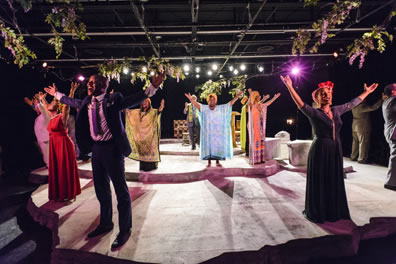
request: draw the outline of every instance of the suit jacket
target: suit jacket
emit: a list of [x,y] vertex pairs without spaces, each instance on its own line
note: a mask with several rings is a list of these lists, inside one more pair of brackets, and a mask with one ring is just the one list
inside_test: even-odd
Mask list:
[[396,95],[385,100],[384,101],[382,106],[384,121],[385,119],[384,130],[384,134],[387,141],[389,142],[396,139]]
[[[199,126],[199,121],[197,116],[196,115],[198,110],[195,106],[190,103],[188,106],[187,110],[184,109],[184,114],[187,114],[186,120],[187,122],[187,127],[193,127],[195,123],[195,126]],[[189,115],[190,109],[192,112],[192,122],[189,121]]]
[[370,112],[377,110],[382,104],[382,100],[381,98],[378,102],[371,106],[363,102],[354,108],[352,110],[353,118],[352,127],[352,132],[368,133],[371,131],[371,127]]
[[[123,97],[121,93],[116,92],[110,95],[106,94],[103,101],[103,110],[105,118],[113,138],[119,150],[124,156],[128,156],[132,152],[121,118],[121,110],[128,108],[137,106],[147,97],[143,91],[127,97]],[[79,109],[76,119],[76,132],[77,142],[80,148],[84,150],[91,150],[93,142],[92,138],[90,134],[88,114],[88,106],[92,99],[92,96],[88,96],[83,99],[77,99],[63,96],[60,101],[61,103],[66,104],[72,107]]]

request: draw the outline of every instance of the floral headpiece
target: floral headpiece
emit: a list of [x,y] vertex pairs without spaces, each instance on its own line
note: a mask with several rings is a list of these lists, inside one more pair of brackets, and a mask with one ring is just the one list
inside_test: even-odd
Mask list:
[[318,84],[318,88],[327,87],[332,90],[334,86],[334,83],[330,81],[325,81],[327,82],[322,82]]

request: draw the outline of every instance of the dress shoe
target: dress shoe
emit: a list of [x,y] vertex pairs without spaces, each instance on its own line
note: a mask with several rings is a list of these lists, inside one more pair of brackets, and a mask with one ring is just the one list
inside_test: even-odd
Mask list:
[[368,164],[368,161],[366,160],[360,160],[362,161],[358,161],[358,163],[363,164]]
[[391,190],[396,191],[396,186],[393,186],[386,184],[385,183],[384,188],[387,189]]
[[112,242],[111,248],[114,249],[118,248],[125,244],[128,240],[131,234],[131,230],[129,229],[128,231],[120,232],[117,236],[113,243]]
[[94,230],[92,232],[88,233],[87,237],[90,238],[92,238],[109,232],[113,229],[113,225],[109,225],[111,226],[99,226]]
[[190,149],[192,150],[196,150],[196,146],[194,146]]

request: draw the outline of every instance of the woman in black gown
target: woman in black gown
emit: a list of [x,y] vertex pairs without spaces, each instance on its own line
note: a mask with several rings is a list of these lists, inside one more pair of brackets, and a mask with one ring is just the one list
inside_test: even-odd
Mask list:
[[316,109],[303,102],[293,87],[292,82],[289,76],[285,77],[281,76],[281,79],[288,89],[291,96],[297,106],[303,114],[307,116],[313,128],[315,136],[309,151],[307,166],[307,178],[305,208],[303,214],[310,222],[321,223],[328,220],[332,222],[342,219],[350,219],[349,211],[344,184],[343,159],[340,136],[340,132],[342,125],[341,115],[350,110],[357,105],[376,89],[378,84],[373,84],[369,87],[365,84],[363,93],[346,104],[330,107],[332,103],[332,83],[330,82],[320,85],[318,89],[313,92],[313,98],[319,107]]

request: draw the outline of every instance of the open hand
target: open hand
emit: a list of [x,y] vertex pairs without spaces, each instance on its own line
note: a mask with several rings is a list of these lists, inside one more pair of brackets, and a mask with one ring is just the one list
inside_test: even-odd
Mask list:
[[43,101],[45,98],[47,94],[48,93],[44,93],[40,91],[38,94],[38,97],[40,101]]
[[80,85],[80,83],[74,82],[72,82],[71,85],[70,93],[74,94],[76,90]]
[[51,95],[51,96],[55,96],[55,94],[57,91],[56,85],[53,83],[52,87],[51,85],[45,88],[44,87],[45,92]]
[[286,75],[286,77],[282,76],[281,74],[280,77],[282,81],[285,85],[287,88],[291,88],[292,86],[292,81],[289,75]]
[[278,93],[274,95],[274,99],[277,99],[281,94],[282,93]]
[[374,83],[368,87],[367,88],[367,84],[365,82],[364,84],[364,90],[368,92],[369,93],[370,93],[374,92],[377,87],[378,87],[378,83]]
[[185,93],[185,95],[189,100],[191,103],[193,101],[192,97],[190,93]]
[[32,106],[33,103],[32,100],[31,101],[28,97],[24,97],[24,99],[25,103],[29,105],[30,106]]

